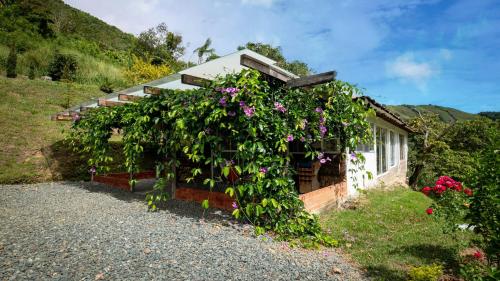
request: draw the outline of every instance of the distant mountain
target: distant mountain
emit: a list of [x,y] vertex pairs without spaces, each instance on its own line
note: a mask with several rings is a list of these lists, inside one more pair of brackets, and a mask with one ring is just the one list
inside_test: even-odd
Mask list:
[[445,122],[453,122],[463,120],[469,120],[477,118],[478,115],[469,113],[452,108],[439,106],[435,105],[387,105],[386,107],[394,113],[399,116],[404,120],[408,120],[419,115],[419,113],[424,114],[429,113],[438,114],[441,120]]
[[486,112],[482,112],[478,113],[478,115],[483,116],[489,118],[493,120],[500,120],[500,112],[495,112],[490,111]]

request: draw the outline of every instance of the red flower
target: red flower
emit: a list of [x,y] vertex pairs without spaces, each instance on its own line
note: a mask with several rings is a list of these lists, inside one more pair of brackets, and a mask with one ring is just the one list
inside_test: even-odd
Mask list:
[[433,189],[435,193],[439,195],[444,192],[446,191],[446,187],[442,185],[437,184]]
[[429,194],[432,190],[430,187],[426,186],[427,187],[422,188],[421,192],[428,196]]
[[483,254],[479,251],[477,251],[473,254],[474,258],[478,259],[478,260],[483,258]]
[[426,213],[429,215],[433,214],[433,209],[432,208],[428,208],[427,210],[426,208]]
[[465,188],[464,191],[465,194],[469,196],[472,196],[473,195],[473,191],[469,188]]

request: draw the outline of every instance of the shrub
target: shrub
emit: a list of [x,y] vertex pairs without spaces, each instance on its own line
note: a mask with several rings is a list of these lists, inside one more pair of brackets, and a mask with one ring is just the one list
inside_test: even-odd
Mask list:
[[29,67],[28,78],[32,80],[35,79],[36,73],[35,75],[36,70],[36,67],[34,63],[30,63]]
[[76,77],[77,66],[77,62],[74,56],[70,55],[63,54],[56,52],[52,61],[49,66],[48,74],[52,79],[54,81],[66,80],[70,81],[74,81]]
[[100,90],[105,93],[109,94],[113,92],[113,86],[109,79],[106,77],[105,77],[103,82],[100,86]]
[[411,281],[437,281],[443,274],[443,269],[441,265],[438,265],[434,264],[432,265],[425,265],[417,267],[413,267],[409,270],[408,275],[408,280]]
[[14,46],[13,45],[10,49],[10,51],[7,59],[6,72],[6,76],[9,78],[16,78],[17,76],[17,70],[16,72],[17,64],[17,58],[16,47]]
[[441,176],[435,183],[435,187],[429,187],[427,186],[421,189],[422,193],[433,198],[434,202],[431,207],[426,210],[427,215],[434,215],[438,217],[444,218],[445,227],[442,229],[446,232],[457,230],[459,224],[465,222],[467,213],[468,213],[471,199],[473,192],[470,188],[463,187],[461,182],[455,180],[447,176]]
[[492,148],[485,152],[481,159],[477,174],[472,177],[471,182],[475,187],[475,193],[471,203],[470,210],[468,217],[475,227],[474,231],[481,235],[483,246],[489,258],[498,262],[500,254],[500,174],[499,170],[500,164],[500,152]]
[[125,71],[125,75],[127,79],[131,82],[135,84],[139,84],[161,78],[170,74],[173,72],[171,68],[166,65],[153,65],[149,62],[144,61],[134,56],[132,66],[127,70]]

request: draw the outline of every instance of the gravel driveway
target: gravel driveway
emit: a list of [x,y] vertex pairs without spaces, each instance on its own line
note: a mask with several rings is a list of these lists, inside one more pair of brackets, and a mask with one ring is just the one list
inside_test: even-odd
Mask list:
[[154,213],[147,212],[142,195],[128,193],[89,183],[64,183],[0,186],[0,280],[38,280],[42,279],[65,280],[363,280],[358,271],[345,261],[333,250],[310,251],[302,249],[289,249],[286,244],[261,237],[254,237],[251,227],[235,223],[226,213],[216,210],[209,210],[201,220],[203,211],[198,204],[172,200],[167,210]]

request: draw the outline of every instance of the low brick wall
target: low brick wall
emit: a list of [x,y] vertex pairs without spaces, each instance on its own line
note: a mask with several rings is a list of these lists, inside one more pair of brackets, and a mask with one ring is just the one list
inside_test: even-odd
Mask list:
[[336,207],[346,199],[348,194],[346,181],[344,181],[339,183],[329,186],[321,188],[317,190],[299,195],[299,197],[304,203],[305,209],[312,213],[319,213],[325,210]]
[[175,199],[187,201],[192,201],[201,203],[203,200],[208,199],[210,207],[229,210],[232,210],[232,204],[234,200],[228,195],[224,193],[220,192],[213,192],[215,191],[210,192],[207,190],[193,188],[183,187],[178,187],[175,192]]
[[[126,191],[130,191],[129,180],[129,173],[125,172],[126,173],[114,173],[99,175],[94,176],[94,181],[108,185],[117,189],[125,190]],[[138,180],[146,179],[155,178],[155,171],[145,171],[134,174],[134,178]]]

